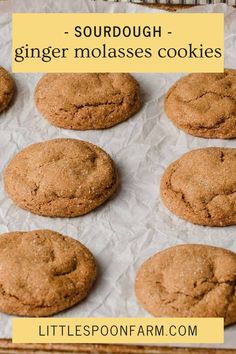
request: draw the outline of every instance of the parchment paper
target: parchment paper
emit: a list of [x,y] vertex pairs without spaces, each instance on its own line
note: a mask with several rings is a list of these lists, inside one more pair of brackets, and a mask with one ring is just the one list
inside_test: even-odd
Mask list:
[[[86,301],[58,315],[68,317],[133,317],[150,316],[137,304],[133,288],[136,270],[148,257],[165,248],[184,243],[200,243],[223,247],[236,251],[236,227],[214,228],[195,226],[174,216],[161,203],[159,193],[160,178],[166,166],[185,152],[191,149],[210,146],[221,146],[236,147],[236,139],[226,141],[195,138],[182,132],[173,126],[163,111],[163,97],[167,90],[182,74],[135,74],[142,88],[144,103],[142,110],[132,118],[117,126],[103,131],[90,131],[84,132],[63,130],[52,126],[40,115],[34,104],[33,95],[35,86],[41,76],[37,74],[13,74],[17,84],[17,93],[14,103],[7,112],[0,116],[0,233],[19,230],[30,230],[48,228],[78,239],[88,247],[95,254],[99,267],[99,276],[95,286]],[[48,218],[34,215],[18,208],[3,192],[2,173],[9,160],[19,151],[30,144],[58,137],[76,138],[96,143],[110,153],[118,166],[121,183],[120,189],[112,199],[99,208],[85,216],[72,219]],[[14,12],[164,12],[130,4],[82,1],[78,0],[15,0],[8,3],[8,10]],[[236,68],[236,10],[221,4],[188,9],[181,12],[225,12],[225,67]],[[6,3],[0,6],[0,64],[10,70],[11,66],[11,14],[6,12]],[[11,337],[11,316],[0,314],[0,337]],[[225,348],[236,348],[236,326],[231,326],[225,330]]]

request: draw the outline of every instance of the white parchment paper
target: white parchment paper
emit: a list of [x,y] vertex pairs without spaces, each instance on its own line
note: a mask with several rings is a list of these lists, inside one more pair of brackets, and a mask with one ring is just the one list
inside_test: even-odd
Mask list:
[[[211,146],[221,146],[236,147],[236,139],[227,141],[195,138],[184,133],[173,126],[163,111],[163,98],[167,90],[182,74],[134,74],[142,88],[144,103],[142,110],[131,119],[115,127],[102,131],[90,131],[84,132],[63,130],[52,126],[38,113],[33,100],[34,89],[41,75],[35,74],[14,74],[17,86],[17,94],[13,105],[0,118],[0,233],[19,230],[30,230],[48,228],[78,239],[88,247],[95,254],[99,267],[99,277],[93,290],[86,301],[58,315],[68,317],[133,317],[150,316],[137,304],[134,292],[134,281],[137,268],[150,256],[159,251],[168,247],[184,243],[201,243],[223,247],[236,251],[236,227],[214,228],[195,226],[174,216],[161,203],[159,193],[160,178],[168,164],[190,149]],[[73,219],[47,218],[34,215],[18,208],[3,192],[2,173],[9,160],[19,151],[30,144],[58,137],[78,138],[97,144],[110,153],[118,166],[121,183],[120,189],[113,198],[104,205],[85,216]],[[0,6],[0,65],[11,71],[11,12],[163,12],[136,5],[120,3],[94,2],[82,0],[14,0]],[[225,67],[236,68],[236,10],[221,4],[188,9],[181,12],[225,12]],[[0,313],[0,337],[11,337],[11,317]],[[236,348],[236,325],[225,329],[225,345],[216,347]]]

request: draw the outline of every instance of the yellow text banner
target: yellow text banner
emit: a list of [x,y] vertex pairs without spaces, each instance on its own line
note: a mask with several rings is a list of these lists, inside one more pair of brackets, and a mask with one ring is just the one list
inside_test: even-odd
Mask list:
[[166,343],[224,343],[224,322],[223,318],[15,318],[13,321],[13,342],[16,343],[121,343],[143,344]]
[[79,13],[75,14],[55,13],[13,14],[13,33],[12,66],[14,72],[223,72],[224,66],[224,15],[220,13],[149,14],[117,13]]

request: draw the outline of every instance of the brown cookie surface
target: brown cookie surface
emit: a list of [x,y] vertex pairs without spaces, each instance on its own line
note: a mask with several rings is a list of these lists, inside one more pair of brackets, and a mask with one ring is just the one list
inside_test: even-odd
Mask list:
[[225,325],[231,324],[236,322],[236,254],[225,249],[203,245],[193,245],[189,244],[172,247],[156,254],[145,262],[140,268],[137,274],[135,288],[137,297],[141,305],[154,316],[183,317],[224,317],[225,321]]
[[0,67],[0,112],[1,112],[6,109],[9,105],[13,97],[15,85],[14,86],[14,82],[11,76],[4,68]]
[[136,113],[141,107],[141,97],[138,82],[129,74],[100,74],[78,73],[66,74],[48,74],[42,77],[37,86],[35,92],[35,100],[37,108],[48,121],[55,126],[67,129],[84,130],[109,128],[127,119]]
[[4,173],[4,179],[5,191],[16,204],[22,208],[39,215],[55,217],[73,217],[85,214],[102,204],[113,194],[117,187],[117,173],[113,162],[109,155],[100,148],[90,143],[73,139],[56,139],[40,143],[34,144],[24,149],[20,152],[11,160]]
[[196,224],[214,226],[224,226],[236,224],[236,149],[232,148],[204,148],[191,151],[185,154],[179,159],[169,165],[164,174],[161,181],[161,197],[163,202],[169,210],[178,216],[186,220]]
[[55,232],[47,230],[39,230],[30,232],[13,232],[0,235],[0,311],[5,313],[23,316],[47,316],[59,312],[72,306],[84,299],[87,295],[96,277],[96,266],[94,257],[87,248],[78,241]]
[[219,138],[224,139],[236,137],[236,70],[230,69],[222,73],[196,73],[185,76],[176,82],[169,90],[165,98],[165,111],[167,115],[177,127],[192,135],[205,138]]

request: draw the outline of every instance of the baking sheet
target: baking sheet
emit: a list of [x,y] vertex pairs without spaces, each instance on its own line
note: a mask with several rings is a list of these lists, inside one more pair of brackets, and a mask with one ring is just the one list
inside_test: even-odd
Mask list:
[[[203,5],[221,3],[226,3],[231,6],[235,6],[236,4],[236,0],[117,0],[115,1],[137,3],[146,4],[165,4],[169,6],[174,5],[174,6],[177,5]],[[106,1],[113,1],[115,0],[103,0]],[[92,0],[95,1],[100,1],[98,0]]]
[[[149,315],[137,304],[133,287],[136,270],[148,257],[165,248],[184,243],[200,243],[223,247],[236,251],[236,227],[214,228],[195,226],[176,217],[165,208],[160,201],[159,190],[160,178],[166,166],[190,149],[211,146],[221,146],[236,147],[236,139],[227,141],[195,138],[184,133],[174,127],[163,112],[163,97],[167,90],[182,74],[134,74],[140,83],[143,92],[144,106],[136,116],[117,126],[103,131],[90,131],[84,132],[63,130],[52,126],[37,112],[33,98],[34,88],[42,74],[13,74],[17,85],[17,93],[14,103],[7,112],[0,115],[0,233],[18,230],[29,230],[46,228],[54,230],[77,239],[84,243],[95,254],[99,267],[99,276],[95,286],[86,301],[58,315],[68,317],[148,317]],[[112,199],[102,206],[89,214],[82,217],[71,219],[49,218],[33,215],[16,207],[4,193],[2,179],[2,173],[9,160],[21,149],[33,143],[59,137],[79,138],[97,144],[110,153],[117,164],[121,181],[120,189]],[[16,0],[8,2],[8,10],[15,12],[163,12],[134,5],[121,3],[93,2],[82,0]],[[236,10],[225,5],[211,5],[203,7],[193,8],[180,12],[225,12],[225,61],[226,67],[236,68]],[[10,70],[11,66],[11,14],[4,12],[0,4],[0,64]],[[11,316],[0,314],[0,337],[11,337]],[[236,326],[231,326],[225,330],[225,345],[216,347],[236,348]]]

